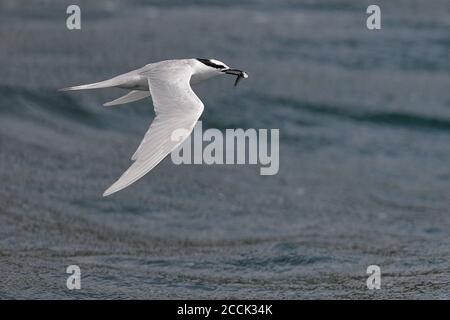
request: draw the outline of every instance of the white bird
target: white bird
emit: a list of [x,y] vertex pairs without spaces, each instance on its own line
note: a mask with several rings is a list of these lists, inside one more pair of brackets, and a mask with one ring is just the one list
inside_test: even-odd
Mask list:
[[[108,196],[127,187],[142,177],[151,170],[184,141],[190,134],[203,111],[204,105],[191,88],[191,84],[195,84],[217,75],[226,74],[237,75],[235,85],[243,78],[247,78],[248,74],[240,70],[230,68],[222,62],[214,59],[181,59],[179,60],[168,60],[150,64],[143,67],[101,82],[59,89],[62,91],[92,89],[115,87],[132,90],[124,96],[104,104],[106,106],[118,105],[139,100],[151,96],[153,101],[154,109],[156,115],[138,148],[131,158],[134,162],[117,181],[104,192],[103,196]],[[173,133],[181,128],[186,134],[180,139],[173,139]]]

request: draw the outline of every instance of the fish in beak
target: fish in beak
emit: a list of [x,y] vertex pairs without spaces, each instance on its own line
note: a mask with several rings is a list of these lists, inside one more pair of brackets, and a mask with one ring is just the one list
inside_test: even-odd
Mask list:
[[244,78],[248,78],[248,74],[245,72],[241,70],[235,69],[227,69],[223,71],[223,72],[227,74],[235,75],[237,76],[236,80],[234,84],[234,86],[237,86],[238,82],[242,79]]

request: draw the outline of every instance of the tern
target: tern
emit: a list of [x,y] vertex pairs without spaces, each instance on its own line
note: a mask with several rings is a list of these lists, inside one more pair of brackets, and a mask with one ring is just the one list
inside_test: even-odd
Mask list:
[[[143,99],[151,96],[154,105],[155,117],[136,151],[131,158],[133,164],[123,173],[121,177],[104,192],[102,196],[108,196],[127,187],[141,178],[160,163],[163,159],[181,144],[189,136],[203,111],[204,107],[203,103],[192,90],[191,85],[219,75],[229,74],[237,77],[234,85],[236,86],[241,79],[248,78],[248,74],[241,70],[231,68],[219,60],[211,59],[180,59],[178,60],[169,60],[148,64],[143,67],[104,81],[60,89],[60,91],[83,90],[116,87],[131,90],[130,92],[119,98],[104,104],[104,106],[110,106],[123,104]],[[184,135],[174,140],[172,134],[179,129],[184,130]]]

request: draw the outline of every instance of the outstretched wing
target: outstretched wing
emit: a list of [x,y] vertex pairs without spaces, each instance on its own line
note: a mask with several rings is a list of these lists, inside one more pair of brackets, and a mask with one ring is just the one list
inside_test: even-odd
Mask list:
[[104,192],[103,196],[107,196],[120,190],[125,188],[139,179],[151,170],[188,137],[204,109],[203,104],[190,87],[190,80],[192,73],[192,69],[187,65],[165,70],[151,70],[146,73],[153,102],[156,116],[140,145],[138,149],[132,157],[135,161],[123,175],[109,188]]

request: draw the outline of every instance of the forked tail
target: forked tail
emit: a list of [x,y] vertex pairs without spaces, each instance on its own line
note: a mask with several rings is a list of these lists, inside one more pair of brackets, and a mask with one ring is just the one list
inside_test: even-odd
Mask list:
[[102,88],[115,87],[120,85],[123,83],[123,79],[119,78],[120,77],[116,77],[111,79],[99,82],[94,83],[75,86],[59,89],[59,91],[63,91],[82,90],[97,89]]

